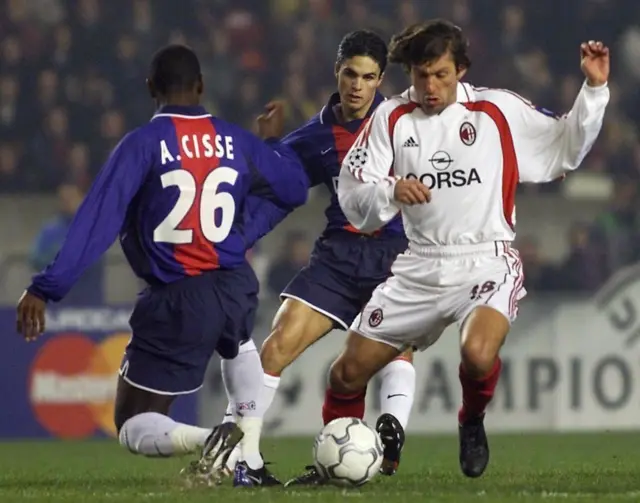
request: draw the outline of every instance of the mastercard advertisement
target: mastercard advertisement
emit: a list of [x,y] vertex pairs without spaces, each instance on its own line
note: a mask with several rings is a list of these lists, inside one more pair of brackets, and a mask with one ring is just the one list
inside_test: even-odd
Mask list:
[[[0,327],[3,333],[0,356],[0,387],[2,391],[4,412],[0,416],[0,438],[36,438],[49,437],[65,439],[79,439],[95,437],[115,437],[116,433],[113,422],[118,373],[123,355],[131,336],[128,325],[129,307],[100,307],[94,308],[65,308],[47,313],[47,332],[38,342],[26,344],[15,331],[15,309],[0,309]],[[182,421],[196,423],[197,395],[179,397],[174,404],[171,416]]]

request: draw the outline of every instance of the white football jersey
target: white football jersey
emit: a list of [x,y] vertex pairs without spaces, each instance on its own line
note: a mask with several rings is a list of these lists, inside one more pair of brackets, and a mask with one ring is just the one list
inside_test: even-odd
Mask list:
[[[601,129],[609,92],[607,85],[592,89],[584,83],[570,113],[560,118],[507,90],[476,88],[468,84],[458,83],[457,101],[436,115],[427,116],[411,98],[416,93],[412,88],[386,101],[379,106],[343,161],[338,186],[339,202],[349,221],[360,231],[371,232],[383,226],[401,210],[407,238],[415,244],[431,246],[460,245],[513,240],[515,236],[515,195],[518,182],[549,182],[578,167],[591,148]],[[432,200],[427,204],[409,206],[394,202],[393,195],[396,181],[401,178],[421,180],[431,190]]]

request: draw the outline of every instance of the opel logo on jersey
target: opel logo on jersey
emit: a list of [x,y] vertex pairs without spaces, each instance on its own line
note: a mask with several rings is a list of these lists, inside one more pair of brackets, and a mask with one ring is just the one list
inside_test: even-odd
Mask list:
[[368,159],[368,154],[367,150],[361,147],[357,147],[350,153],[347,161],[350,167],[355,169],[363,167],[366,163]]
[[466,145],[470,146],[474,144],[477,136],[475,127],[469,122],[465,122],[461,125],[459,133],[461,141]]
[[443,151],[437,151],[429,160],[433,168],[438,171],[442,171],[447,170],[453,161],[448,153]]

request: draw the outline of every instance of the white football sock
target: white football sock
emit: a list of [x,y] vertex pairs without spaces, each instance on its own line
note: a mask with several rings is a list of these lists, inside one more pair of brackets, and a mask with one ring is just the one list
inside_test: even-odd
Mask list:
[[119,434],[119,443],[134,453],[152,457],[163,457],[188,454],[194,453],[203,447],[211,430],[177,422],[165,415],[153,412],[145,412],[132,417],[123,424]]
[[232,404],[232,397],[227,392],[227,397],[229,402],[227,407],[223,418],[222,423],[237,422]]
[[263,377],[263,370],[255,344],[250,341],[241,346],[237,357],[231,360],[222,360],[221,364],[223,380],[230,400],[230,407],[237,421],[238,425],[244,432],[244,436],[240,444],[243,458],[251,469],[258,469],[264,466],[259,445],[264,407],[262,405]]
[[[280,377],[273,376],[268,374],[263,374],[264,381],[263,394],[259,402],[260,410],[261,414],[263,419],[274,399],[280,382]],[[226,465],[227,469],[231,472],[235,469],[236,464],[242,459],[241,444],[239,444],[234,449],[228,459]],[[233,412],[232,402],[234,402],[227,389],[227,392],[229,402],[223,419],[223,423],[230,422],[238,422]]]
[[[237,444],[229,456],[226,463],[225,467],[229,473],[233,473],[237,464],[241,459],[241,455],[242,453],[240,444]],[[232,405],[233,400],[228,389],[225,384],[225,389],[227,396],[228,400],[228,404],[223,418],[222,423],[237,423],[237,419],[234,413],[234,409]]]
[[396,417],[404,428],[406,429],[414,400],[415,390],[415,381],[416,375],[414,367],[410,362],[401,359],[397,359],[388,364],[381,370],[379,375],[382,381],[380,392],[381,413],[389,413]]
[[281,378],[279,376],[275,376],[265,373],[263,377],[263,384],[264,382],[262,397],[261,399],[262,417],[264,417],[271,406],[275,398],[280,382]]
[[238,425],[243,432],[244,436],[240,444],[241,448],[241,454],[242,458],[251,469],[260,469],[265,465],[260,450],[260,441],[263,419],[259,417],[241,417],[238,418]]

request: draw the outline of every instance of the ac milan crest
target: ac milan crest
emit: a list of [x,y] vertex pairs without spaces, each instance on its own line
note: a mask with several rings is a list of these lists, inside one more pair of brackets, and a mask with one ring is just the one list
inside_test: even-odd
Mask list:
[[376,309],[372,311],[369,317],[369,325],[372,327],[376,327],[380,325],[380,324],[383,320],[383,314],[382,309],[378,308],[376,308]]
[[470,146],[474,144],[477,136],[475,127],[469,122],[465,122],[461,125],[459,133],[461,141],[466,145]]

